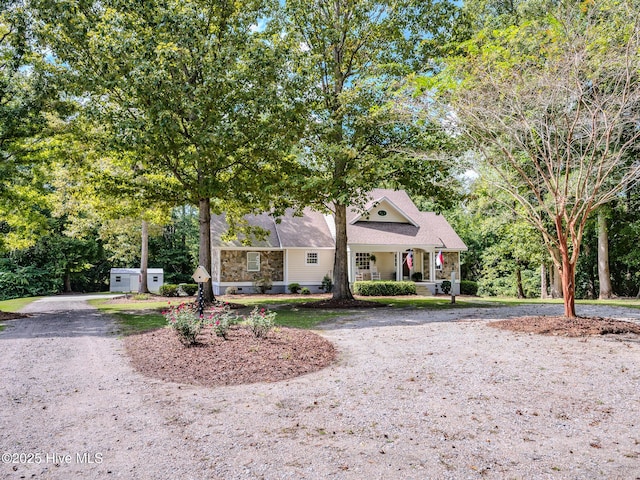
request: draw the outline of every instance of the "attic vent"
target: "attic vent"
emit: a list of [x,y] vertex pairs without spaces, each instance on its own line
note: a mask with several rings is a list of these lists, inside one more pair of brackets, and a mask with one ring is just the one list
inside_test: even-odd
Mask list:
[[387,211],[385,210],[379,210],[377,213],[378,215],[383,217],[387,215]]

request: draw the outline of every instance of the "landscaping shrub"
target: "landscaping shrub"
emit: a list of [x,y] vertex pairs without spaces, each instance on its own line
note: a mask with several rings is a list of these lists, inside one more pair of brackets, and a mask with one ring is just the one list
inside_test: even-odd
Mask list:
[[289,284],[288,287],[289,291],[293,294],[297,294],[300,291],[301,287],[299,283],[294,283],[296,282]]
[[326,293],[330,293],[332,290],[333,286],[331,277],[328,274],[323,277],[320,289],[324,291]]
[[478,286],[477,282],[468,280],[462,280],[460,283],[460,290],[462,295],[477,295],[478,290]]
[[231,312],[231,309],[228,304],[224,304],[212,308],[211,312],[207,320],[209,322],[209,326],[212,328],[212,332],[226,340],[227,338],[229,328],[239,322],[239,317]]
[[391,281],[361,281],[354,283],[354,293],[363,296],[386,296],[409,295],[416,295],[416,290],[415,283],[406,281],[399,282]]
[[445,294],[449,294],[451,291],[451,282],[447,280],[446,280],[441,283],[441,291]]
[[191,346],[196,343],[196,339],[203,326],[204,322],[200,316],[196,305],[192,303],[186,304],[184,303],[176,306],[172,306],[167,310],[163,312],[169,326],[175,330],[178,335],[181,342],[187,346]]
[[309,288],[305,287],[301,289],[300,293],[304,295],[308,295],[312,293],[311,292]]
[[164,284],[160,286],[159,292],[161,296],[170,297],[175,297],[179,296],[179,286],[175,284]]
[[276,312],[267,310],[263,308],[259,310],[256,306],[249,315],[245,317],[245,322],[257,338],[264,338],[273,327],[274,327],[275,323]]
[[271,278],[267,277],[263,277],[256,279],[253,283],[253,285],[257,293],[264,294],[269,290],[271,290],[272,286],[272,282]]
[[198,284],[182,284],[181,287],[183,292],[188,296],[195,296],[198,291]]
[[233,295],[237,294],[237,288],[233,286],[228,286],[225,291],[225,295]]

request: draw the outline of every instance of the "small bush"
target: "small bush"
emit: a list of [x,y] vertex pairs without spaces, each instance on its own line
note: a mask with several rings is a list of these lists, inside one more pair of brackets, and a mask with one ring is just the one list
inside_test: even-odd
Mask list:
[[225,291],[225,295],[236,295],[237,293],[237,288],[233,286],[228,286]]
[[227,338],[229,328],[239,322],[239,317],[231,312],[231,310],[228,304],[220,305],[213,308],[207,320],[208,321],[213,333],[217,336],[221,337],[226,340]]
[[400,282],[390,281],[363,281],[354,283],[354,293],[363,296],[386,296],[409,295],[416,295],[416,288],[414,283],[404,281]]
[[258,338],[262,338],[266,337],[270,330],[274,327],[275,323],[276,312],[267,310],[263,308],[259,310],[256,306],[249,315],[245,317],[245,322],[253,333]]
[[422,272],[414,272],[411,276],[412,280],[415,282],[421,282],[423,277]]
[[333,285],[331,277],[328,274],[323,277],[320,289],[322,290],[326,293],[330,293],[332,291]]
[[175,330],[178,335],[181,342],[187,346],[191,346],[196,343],[196,339],[201,330],[204,323],[198,312],[197,306],[193,303],[189,304],[182,304],[175,306],[171,306],[168,310],[163,312],[169,326]]
[[147,300],[150,298],[149,294],[142,293],[138,293],[132,296],[133,300],[140,301]]
[[311,293],[310,289],[306,287],[305,287],[301,289],[300,293],[304,295],[310,295]]
[[181,287],[183,292],[188,296],[194,296],[198,292],[198,288],[199,288],[198,284],[182,284]]
[[447,280],[446,280],[441,283],[441,291],[445,294],[449,294],[451,291],[451,282]]
[[161,296],[170,297],[177,297],[179,294],[179,286],[175,284],[162,284],[164,285],[160,286],[159,292]]
[[268,290],[271,290],[272,286],[272,282],[271,278],[267,277],[263,277],[256,279],[253,283],[254,287],[257,292],[261,294],[265,294]]
[[297,294],[300,291],[301,287],[299,283],[294,283],[296,282],[289,284],[288,287],[289,291],[293,294]]
[[477,282],[468,280],[463,280],[460,282],[460,286],[461,294],[464,295],[477,295],[478,290],[478,286]]

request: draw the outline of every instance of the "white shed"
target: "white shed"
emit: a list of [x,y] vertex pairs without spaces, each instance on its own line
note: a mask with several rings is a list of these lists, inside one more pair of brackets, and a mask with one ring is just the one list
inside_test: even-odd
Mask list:
[[[110,292],[137,292],[139,287],[141,271],[139,268],[112,268],[110,272]],[[163,269],[153,268],[147,269],[147,283],[149,291],[153,293],[159,293],[160,288],[163,284]]]

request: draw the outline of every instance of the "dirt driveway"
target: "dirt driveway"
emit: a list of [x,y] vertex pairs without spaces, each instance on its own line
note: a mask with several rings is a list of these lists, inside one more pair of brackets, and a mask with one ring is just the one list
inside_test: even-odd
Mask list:
[[[529,479],[640,479],[640,342],[638,337],[561,338],[517,334],[486,327],[486,320],[528,314],[561,314],[561,306],[450,310],[441,312],[374,310],[323,327],[321,333],[339,348],[339,362],[325,370],[286,382],[211,389],[166,383],[142,377],[130,368],[120,339],[110,333],[114,328],[109,318],[88,307],[81,296],[44,299],[30,305],[31,318],[12,321],[0,335],[0,366],[2,373],[0,424],[1,478],[73,479],[90,478],[163,479],[398,479],[524,478]],[[640,321],[640,310],[579,307],[579,313]]]

